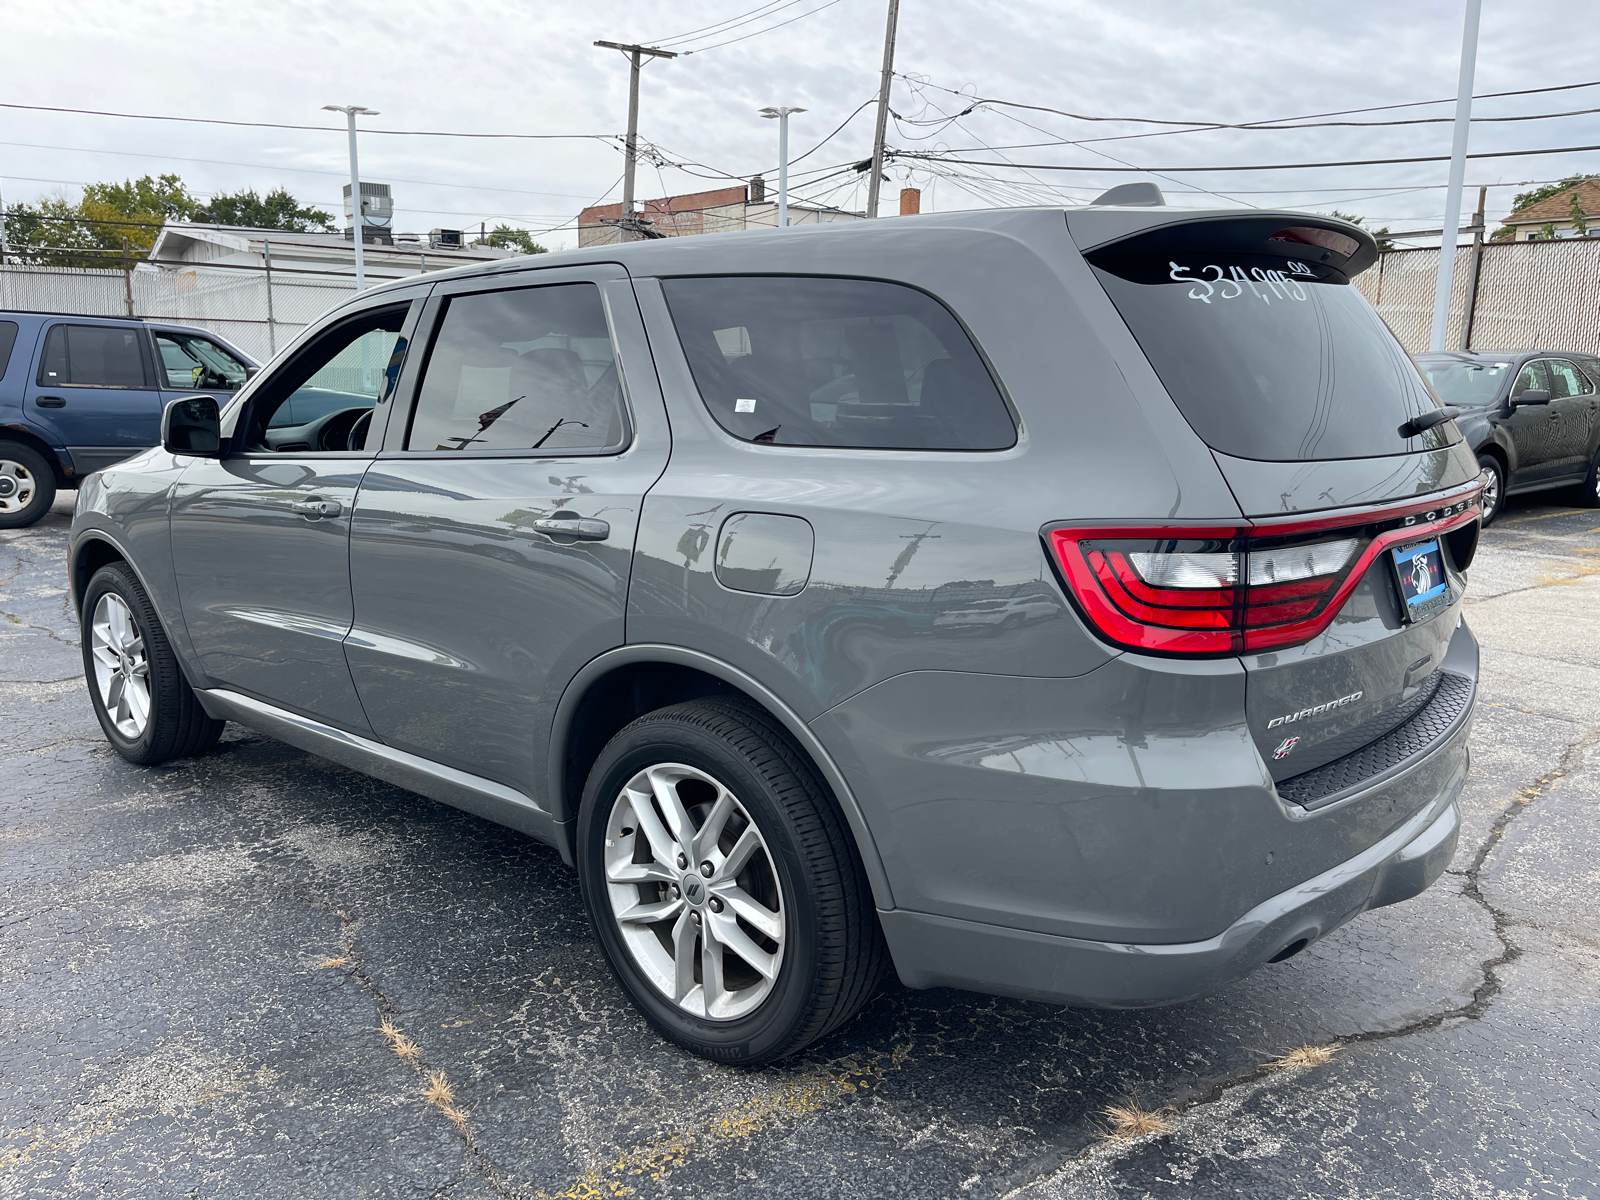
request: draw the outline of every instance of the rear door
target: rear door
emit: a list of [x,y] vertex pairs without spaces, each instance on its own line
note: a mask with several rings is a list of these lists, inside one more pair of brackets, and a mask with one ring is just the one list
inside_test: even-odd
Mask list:
[[158,442],[162,399],[155,383],[146,331],[142,325],[130,323],[81,323],[62,321],[51,324],[45,331],[39,366],[27,390],[23,415],[45,432],[46,439],[66,448],[80,477],[120,461]]
[[426,360],[414,379],[409,420],[396,419],[356,499],[350,563],[355,622],[344,645],[364,709],[379,737],[394,746],[538,796],[543,794],[546,744],[557,699],[582,664],[623,642],[626,598],[641,499],[665,467],[670,441],[633,291],[622,268],[602,265],[460,281],[437,288],[424,319]]

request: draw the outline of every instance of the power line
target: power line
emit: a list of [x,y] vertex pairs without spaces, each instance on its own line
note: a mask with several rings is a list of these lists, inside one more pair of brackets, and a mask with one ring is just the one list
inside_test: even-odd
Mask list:
[[[1299,169],[1447,162],[1451,156],[1420,156],[1382,159],[1220,166],[1108,167],[1099,165],[1023,164],[949,157],[962,151],[939,153],[912,151],[894,151],[893,157],[904,160],[950,162],[976,166],[1005,167],[1034,170],[1079,171],[1101,173],[1140,173],[1144,174],[1294,170]],[[1600,145],[1474,153],[1467,155],[1468,159],[1486,159],[1600,151]]]
[[677,44],[707,36],[715,36],[790,7],[803,0],[770,0],[770,2],[731,18],[681,34],[666,38],[650,39],[647,44],[662,46]]
[[823,4],[782,22],[738,37],[682,52],[686,55],[699,53],[740,42],[786,26],[841,2],[841,0],[827,0]]
[[[282,123],[245,121],[165,115],[136,114],[111,111],[0,102],[0,108],[141,120],[208,124],[225,126],[323,132],[346,133],[346,128]],[[437,137],[473,139],[550,140],[614,140],[618,134],[540,134],[376,129],[363,128],[363,135]]]

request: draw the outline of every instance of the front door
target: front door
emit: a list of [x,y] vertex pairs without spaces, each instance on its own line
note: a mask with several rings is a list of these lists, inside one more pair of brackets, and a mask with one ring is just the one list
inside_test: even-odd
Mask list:
[[1554,411],[1558,456],[1553,465],[1554,474],[1570,478],[1580,478],[1590,466],[1589,447],[1591,429],[1596,407],[1594,385],[1574,362],[1553,358],[1544,360],[1552,396],[1551,407]]
[[39,370],[29,384],[24,412],[29,421],[46,431],[47,439],[66,448],[80,477],[113,464],[158,443],[162,402],[153,377],[145,328],[134,324],[84,324],[61,322],[47,328]]
[[426,365],[414,379],[411,421],[391,420],[383,453],[364,479],[357,498],[350,553],[355,617],[345,648],[365,711],[379,737],[396,747],[539,796],[554,705],[572,676],[591,658],[624,642],[623,624],[635,532],[643,495],[664,469],[669,443],[652,365],[630,284],[620,267],[531,270],[513,278],[442,285],[430,301],[417,344],[432,338]]
[[1513,442],[1517,457],[1516,468],[1508,486],[1515,488],[1547,481],[1561,474],[1560,465],[1563,456],[1560,433],[1560,413],[1555,404],[1516,405],[1516,397],[1529,390],[1551,391],[1551,383],[1545,361],[1538,358],[1525,364],[1512,385],[1509,402],[1512,406],[1504,425]]
[[[376,451],[366,434],[385,419],[406,348],[412,300],[391,295],[353,314],[345,313],[263,376],[245,397],[235,420],[228,456],[189,464],[173,489],[171,510],[173,561],[188,632],[211,686],[224,686],[348,730],[369,732],[344,657],[342,642],[352,623],[347,543],[358,486]],[[284,424],[279,415],[298,397],[334,390],[348,399],[347,405],[298,424]]]

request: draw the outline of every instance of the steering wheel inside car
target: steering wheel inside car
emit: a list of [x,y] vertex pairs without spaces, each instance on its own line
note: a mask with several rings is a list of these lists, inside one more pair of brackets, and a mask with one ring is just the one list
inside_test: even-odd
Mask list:
[[368,409],[356,419],[349,431],[344,448],[349,451],[359,451],[364,449],[366,439],[371,426],[372,410]]

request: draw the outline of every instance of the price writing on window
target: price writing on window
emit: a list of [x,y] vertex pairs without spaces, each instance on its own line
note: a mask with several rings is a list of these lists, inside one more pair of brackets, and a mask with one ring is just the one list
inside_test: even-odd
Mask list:
[[1285,270],[1256,267],[1246,268],[1236,265],[1226,270],[1215,263],[1196,270],[1170,261],[1169,278],[1177,282],[1192,284],[1187,297],[1209,305],[1214,300],[1230,300],[1242,297],[1247,293],[1269,305],[1274,300],[1304,302],[1309,295],[1295,276],[1315,277],[1313,270],[1303,262],[1287,261]]

